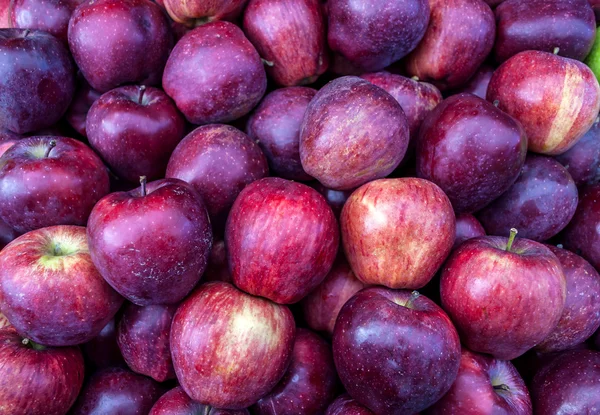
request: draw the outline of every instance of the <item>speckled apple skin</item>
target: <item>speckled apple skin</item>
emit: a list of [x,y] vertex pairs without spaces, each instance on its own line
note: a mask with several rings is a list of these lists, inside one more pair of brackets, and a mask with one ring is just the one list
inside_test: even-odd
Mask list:
[[563,241],[566,248],[580,255],[587,260],[598,270],[600,269],[600,185],[594,185],[583,189],[580,194],[580,198],[577,210],[572,220],[563,233]]
[[242,11],[248,0],[190,0],[183,2],[180,0],[163,0],[164,6],[170,16],[174,21],[185,25],[192,28],[214,20],[231,20],[236,18]]
[[595,184],[600,182],[600,123],[598,118],[593,125],[575,145],[566,152],[555,157],[566,168],[578,187]]
[[249,415],[248,409],[236,410],[220,409],[209,407],[191,399],[179,385],[163,395],[154,405],[148,415],[188,415],[192,414],[215,415]]
[[336,399],[328,408],[325,415],[375,415],[371,411],[346,394],[343,394]]
[[456,230],[455,239],[453,247],[453,250],[465,241],[473,238],[486,235],[485,230],[479,221],[473,215],[469,214],[463,214],[456,217]]

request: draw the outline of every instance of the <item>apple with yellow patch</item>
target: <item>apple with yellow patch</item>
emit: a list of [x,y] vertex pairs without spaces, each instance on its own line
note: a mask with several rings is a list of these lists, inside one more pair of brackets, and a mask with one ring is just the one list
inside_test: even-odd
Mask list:
[[495,71],[488,87],[487,99],[522,123],[527,135],[529,151],[549,155],[559,155],[570,149],[592,126],[600,109],[600,85],[591,70],[581,62],[542,51],[524,51],[509,59]]

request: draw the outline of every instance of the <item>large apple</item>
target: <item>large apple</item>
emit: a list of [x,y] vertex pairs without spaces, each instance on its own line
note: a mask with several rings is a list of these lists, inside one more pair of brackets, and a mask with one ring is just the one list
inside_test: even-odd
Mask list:
[[564,153],[555,157],[569,172],[577,186],[583,186],[587,184],[594,184],[600,182],[600,119],[597,119],[591,128],[585,134],[571,149]]
[[197,283],[205,269],[212,242],[209,218],[201,198],[189,185],[177,179],[164,179],[146,184],[143,177],[141,187],[128,192],[118,192],[110,194],[98,202],[90,215],[87,232],[92,260],[102,275],[116,290],[133,303],[140,305],[177,303],[185,297]]
[[189,415],[193,414],[212,415],[249,415],[248,409],[236,410],[220,409],[209,407],[191,399],[180,386],[179,386],[166,393],[157,400],[148,415]]
[[179,381],[184,390],[193,400],[219,408],[234,409],[243,409],[255,403],[272,389],[284,375],[291,361],[295,332],[294,318],[288,308],[265,299],[248,295],[225,282],[211,282],[200,286],[181,304],[173,319],[170,341],[174,367]]
[[455,239],[453,247],[453,251],[455,249],[465,241],[473,238],[486,235],[485,230],[481,224],[473,215],[469,214],[463,214],[456,217],[456,228]]
[[303,120],[300,135],[300,157],[304,170],[327,187],[338,190],[355,188],[369,181],[387,176],[398,166],[406,152],[409,140],[409,131],[407,119],[399,103],[390,95],[382,89],[358,77],[347,76],[336,79],[330,82],[318,92],[308,106]]
[[72,99],[75,89],[74,69],[68,50],[63,43],[53,36],[45,32],[26,29],[0,29],[0,128],[21,134],[28,133],[52,126],[64,115]]
[[565,248],[577,253],[587,260],[598,270],[600,270],[600,203],[597,202],[600,198],[600,185],[593,185],[583,190],[580,194],[580,200],[575,215],[565,230],[563,237]]
[[305,185],[278,178],[264,178],[249,185],[242,191],[232,207],[227,223],[225,238],[229,261],[229,265],[235,286],[250,294],[262,296],[281,304],[291,304],[299,301],[321,283],[331,268],[338,250],[339,236],[337,223],[333,213],[322,196],[315,190]]
[[48,348],[40,345],[20,336],[13,327],[0,328],[0,413],[4,414],[51,415],[64,415],[74,403],[82,386],[84,377],[84,360],[78,347]]
[[248,0],[160,0],[171,18],[178,23],[182,23],[189,27],[197,27],[215,20],[234,20],[242,11],[247,1]]
[[9,11],[9,18],[11,27],[16,28],[38,30],[47,32],[55,36],[67,44],[67,36],[69,21],[72,14],[76,7],[85,0],[10,0],[11,4]]
[[62,225],[39,229],[20,236],[0,251],[0,310],[21,334],[41,344],[52,346],[67,346],[83,343],[95,337],[114,316],[124,301],[104,280],[94,266],[90,257],[84,227]]
[[560,262],[552,252],[542,244],[522,238],[514,239],[517,232],[513,229],[509,238],[490,236],[476,238],[464,242],[451,256],[443,267],[440,290],[442,304],[461,334],[461,339],[468,348],[477,352],[490,354],[499,359],[508,360],[516,358],[544,340],[558,324],[564,307],[566,295],[566,281]]
[[102,94],[92,88],[81,75],[78,80],[77,88],[70,106],[65,115],[67,121],[75,131],[84,137],[87,137],[86,126],[87,117],[89,110],[93,104]]
[[336,399],[328,408],[325,415],[374,415],[373,412],[368,409],[346,394],[343,394]]
[[448,317],[438,305],[416,292],[375,287],[362,290],[349,300],[340,311],[333,334],[333,351],[336,368],[343,384],[350,395],[378,415],[416,413],[428,407],[438,400],[449,390],[457,375],[460,362],[460,341],[456,330]]
[[502,64],[494,73],[488,87],[487,96],[488,101],[498,103],[498,108],[513,116],[521,123],[527,134],[529,150],[538,153],[556,155],[566,152],[590,129],[598,115],[600,108],[600,86],[591,70],[581,62],[549,53],[537,51],[526,51],[517,54]]
[[449,254],[454,242],[455,234],[455,216],[449,200],[440,188],[429,181],[413,178],[401,178],[399,179],[382,179],[371,182],[357,189],[350,197],[344,206],[340,220],[343,245],[346,256],[357,278],[366,284],[383,285],[392,288],[419,289],[427,284]]
[[433,110],[422,124],[416,150],[416,171],[418,176],[433,182],[440,186],[448,196],[458,213],[471,213],[482,208],[501,195],[517,180],[525,159],[527,150],[527,138],[522,127],[515,119],[501,111],[489,102],[470,94],[458,94],[447,99]]

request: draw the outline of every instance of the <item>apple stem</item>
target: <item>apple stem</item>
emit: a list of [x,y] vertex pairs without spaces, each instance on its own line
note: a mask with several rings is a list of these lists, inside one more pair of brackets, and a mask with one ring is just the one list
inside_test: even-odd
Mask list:
[[501,385],[494,385],[493,387],[495,390],[510,391],[510,387],[508,385],[504,384],[499,384]]
[[560,50],[560,48],[559,47],[555,47],[553,50],[553,54],[555,55],[559,55],[558,54]]
[[494,106],[497,107],[498,107],[500,102],[498,101],[500,100],[494,100],[493,103]]
[[44,158],[48,158],[52,149],[57,145],[57,144],[56,140],[51,140],[47,149],[46,150],[45,155],[44,153]]
[[421,79],[417,76],[413,76],[412,78],[411,76],[411,79],[417,82],[421,81],[419,80]]
[[557,246],[556,244],[557,248],[564,249],[564,245],[562,244],[557,244]]
[[266,65],[270,67],[273,67],[274,66],[274,62],[266,60],[266,59],[261,58],[262,62]]
[[138,104],[141,105],[142,105],[142,101],[146,90],[146,86],[145,85],[141,85],[140,87],[139,85],[139,91]]
[[510,252],[514,241],[516,236],[518,232],[517,229],[513,228],[511,228],[510,231],[510,233],[507,244],[506,251]]
[[420,298],[420,294],[418,291],[414,290],[415,291],[412,291],[411,295],[408,301],[406,302],[405,306],[408,308],[412,308],[414,302],[419,296]]
[[28,346],[35,350],[44,350],[45,348],[45,346],[39,344],[27,338],[25,338],[22,340],[22,344],[26,346]]
[[143,197],[147,195],[146,184],[147,184],[147,180],[146,176],[141,176],[140,178],[141,190],[141,194]]

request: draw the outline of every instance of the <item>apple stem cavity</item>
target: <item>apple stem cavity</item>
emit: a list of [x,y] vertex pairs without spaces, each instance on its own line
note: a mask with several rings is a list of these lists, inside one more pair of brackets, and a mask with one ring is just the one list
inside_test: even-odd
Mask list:
[[511,252],[511,249],[516,236],[518,232],[517,229],[513,228],[510,229],[510,234],[508,238],[507,246],[506,247],[506,251]]
[[44,158],[48,158],[52,150],[57,144],[56,140],[51,140],[47,149],[46,150],[45,155],[44,153]]
[[25,338],[22,340],[22,344],[31,348],[35,350],[44,350],[45,348],[46,347],[33,341],[27,338]]
[[508,385],[504,384],[499,384],[501,385],[493,385],[494,390],[506,391],[510,391],[510,387]]
[[139,92],[138,103],[140,105],[142,105],[143,98],[146,90],[146,86],[145,85],[141,85],[139,88]]
[[261,58],[261,61],[266,65],[270,67],[273,67],[274,66],[274,62],[266,60],[267,59]]
[[559,55],[558,54],[560,50],[560,48],[559,47],[555,47],[553,50],[553,54],[555,55]]
[[147,182],[147,180],[146,176],[141,176],[140,179],[141,189],[141,193],[142,197],[145,197],[147,194],[146,186]]

